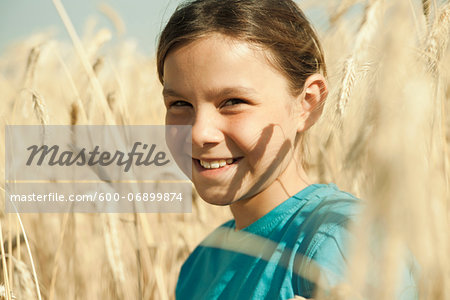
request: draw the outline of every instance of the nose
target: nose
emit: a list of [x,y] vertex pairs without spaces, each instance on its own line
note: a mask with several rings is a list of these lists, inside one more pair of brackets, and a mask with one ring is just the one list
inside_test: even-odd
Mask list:
[[217,144],[221,142],[223,138],[223,134],[220,128],[220,121],[218,117],[214,115],[214,112],[204,109],[200,110],[199,108],[196,113],[194,123],[192,126],[192,144],[199,147],[204,147],[208,145],[212,145]]

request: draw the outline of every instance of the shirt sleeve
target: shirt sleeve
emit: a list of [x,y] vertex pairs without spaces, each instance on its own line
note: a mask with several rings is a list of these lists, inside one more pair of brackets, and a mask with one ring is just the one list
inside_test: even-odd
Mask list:
[[301,232],[302,239],[296,254],[297,257],[294,263],[295,280],[294,283],[294,292],[306,295],[311,298],[317,288],[328,289],[339,284],[346,278],[348,245],[351,239],[351,234],[347,228],[357,214],[359,208],[357,200],[352,198],[338,196],[334,196],[329,199],[323,200],[311,210],[309,214],[302,223]]
[[316,237],[316,242],[312,247],[310,256],[311,258],[310,268],[312,268],[311,272],[315,274],[316,280],[319,280],[320,287],[326,290],[331,289],[339,284],[345,283],[348,261],[348,245],[350,244],[352,236],[344,224],[337,224],[330,227],[326,226],[317,232]]
[[326,225],[320,226],[314,234],[311,242],[305,252],[301,252],[297,253],[297,259],[294,270],[295,276],[295,281],[294,292],[302,297],[312,298],[317,287],[328,289],[339,284],[344,280],[347,267],[346,249],[344,247],[350,237],[348,232],[343,226],[334,224],[335,225]]
[[[341,284],[346,284],[348,266],[351,261],[348,254],[349,246],[355,238],[344,224],[340,224],[327,229],[327,228],[318,232],[318,241],[312,250],[310,267],[310,271],[314,274],[314,268],[316,268],[316,277],[319,281],[320,286],[325,294],[329,294],[333,288]],[[396,295],[395,299],[402,300],[413,300],[418,299],[418,294],[416,282],[414,276],[417,267],[414,263],[413,257],[409,252],[406,256],[399,269],[400,275],[399,283],[395,291]],[[367,284],[372,284],[369,278]],[[377,275],[372,273],[369,277]],[[376,263],[375,257],[372,261]],[[319,287],[315,284],[314,288]]]

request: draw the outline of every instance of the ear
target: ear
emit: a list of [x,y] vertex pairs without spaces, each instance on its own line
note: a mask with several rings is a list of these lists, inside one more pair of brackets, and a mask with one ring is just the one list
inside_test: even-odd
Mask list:
[[306,79],[303,91],[299,96],[297,103],[300,103],[299,120],[298,125],[297,132],[303,132],[310,128],[319,118],[321,116],[326,98],[328,94],[328,91],[326,79],[320,74],[313,74]]

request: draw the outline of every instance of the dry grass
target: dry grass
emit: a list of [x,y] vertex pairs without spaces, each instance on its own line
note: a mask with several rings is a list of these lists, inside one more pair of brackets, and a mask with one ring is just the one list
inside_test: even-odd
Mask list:
[[[328,65],[331,91],[321,121],[310,130],[309,174],[319,182],[335,182],[340,188],[367,200],[367,207],[355,232],[358,242],[353,248],[348,279],[350,285],[336,290],[336,299],[348,299],[349,295],[360,295],[364,299],[395,299],[394,286],[399,279],[396,272],[405,256],[405,248],[410,250],[421,270],[418,279],[421,299],[440,300],[450,299],[449,165],[450,121],[450,54],[448,43],[450,28],[450,4],[438,5],[433,1],[415,2],[369,0],[364,15],[345,16],[345,12],[358,1],[345,1],[331,17],[332,27],[328,32],[321,32]],[[8,289],[19,299],[37,299],[39,294],[45,299],[173,299],[176,280],[181,263],[206,234],[231,217],[228,209],[208,206],[195,196],[192,214],[125,214],[109,215],[87,214],[22,214],[23,230],[16,215],[1,214],[0,242],[6,238],[2,253],[2,283],[0,297],[7,299]],[[59,2],[54,0],[71,34],[75,47],[52,39],[45,34],[33,36],[15,45],[0,58],[0,113],[4,124],[162,124],[164,116],[160,85],[157,80],[154,60],[140,54],[133,44],[125,41],[110,47],[105,46],[112,33],[100,29],[95,36],[81,40],[76,35]],[[368,232],[380,231],[380,249],[373,258],[368,255]],[[117,15],[105,6],[105,11],[113,17],[119,33],[123,33],[124,27]],[[358,31],[350,30],[350,23],[361,22]],[[4,148],[2,148],[0,170],[4,174]],[[376,288],[367,285],[368,277],[376,279]],[[0,135],[4,139],[4,129],[2,125]]]

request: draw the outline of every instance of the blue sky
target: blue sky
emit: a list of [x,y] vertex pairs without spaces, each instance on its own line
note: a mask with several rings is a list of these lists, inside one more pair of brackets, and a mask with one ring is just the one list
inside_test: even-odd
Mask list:
[[[106,3],[120,15],[126,25],[126,37],[133,37],[138,41],[139,47],[142,51],[150,54],[154,52],[157,36],[162,26],[168,19],[180,0],[109,0],[105,1],[93,0],[61,0],[79,35],[83,35],[87,20],[91,17],[95,17],[98,22],[97,28],[114,28],[109,19],[98,10],[98,6],[102,3]],[[51,0],[1,0],[0,5],[0,53],[4,52],[9,44],[27,37],[34,33],[50,30],[55,33],[55,37],[59,39],[68,39],[64,26]]]
[[[98,8],[101,3],[105,3],[114,9],[122,18],[126,27],[126,38],[135,38],[139,48],[144,54],[153,55],[159,32],[177,6],[183,0],[65,0],[61,0],[79,35],[82,36],[88,19],[94,17],[98,22],[96,29],[106,27],[112,29],[114,28],[109,19],[100,12]],[[51,0],[0,0],[0,54],[4,53],[10,44],[38,32],[51,31],[57,39],[69,39],[61,20]],[[304,11],[318,28],[326,23],[325,10],[316,8]]]

